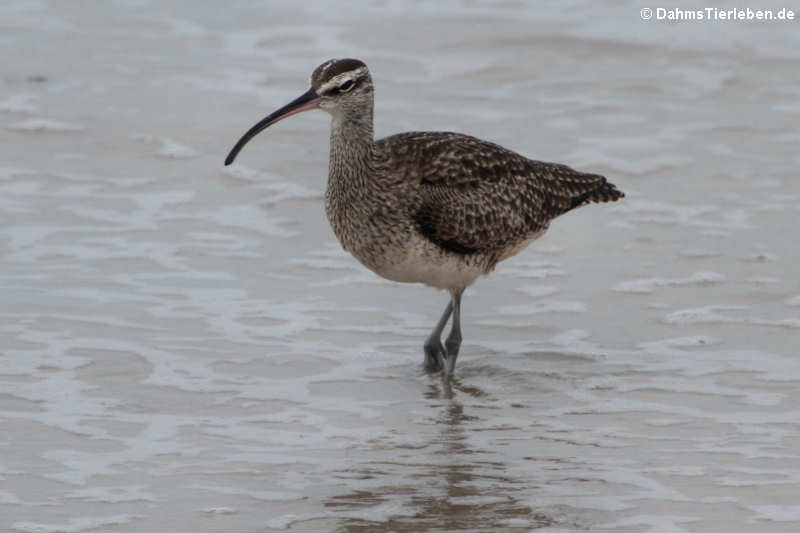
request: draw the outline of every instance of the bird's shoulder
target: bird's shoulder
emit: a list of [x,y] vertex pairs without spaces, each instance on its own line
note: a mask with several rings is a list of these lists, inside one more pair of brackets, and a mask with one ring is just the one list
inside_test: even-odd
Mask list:
[[407,132],[386,137],[376,142],[379,155],[389,164],[396,173],[402,173],[405,179],[416,181],[424,185],[443,187],[474,187],[486,183],[496,182],[529,174],[535,171],[536,162],[494,143],[463,134],[451,132]]

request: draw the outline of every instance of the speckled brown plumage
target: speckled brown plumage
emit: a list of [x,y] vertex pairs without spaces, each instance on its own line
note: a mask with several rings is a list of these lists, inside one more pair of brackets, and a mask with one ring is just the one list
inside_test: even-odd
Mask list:
[[[328,60],[313,71],[309,91],[256,124],[238,141],[225,161],[230,164],[244,145],[256,134],[281,119],[301,111],[319,107],[332,115],[329,175],[324,205],[332,228],[343,247],[367,267],[387,279],[404,282],[419,282],[450,291],[452,300],[425,345],[426,367],[452,374],[461,340],[460,307],[462,291],[480,275],[489,273],[498,262],[517,253],[545,231],[554,218],[586,203],[616,201],[625,195],[602,176],[573,170],[565,165],[535,161],[492,143],[462,134],[447,132],[408,132],[373,141],[373,84],[365,63],[355,59]],[[439,337],[452,313],[453,325],[444,348]]]
[[591,202],[604,202],[616,200],[624,195],[602,176],[578,172],[564,165],[534,161],[495,144],[462,134],[447,132],[412,132],[395,135],[376,142],[377,152],[388,159],[391,171],[403,174],[404,180],[417,189],[417,204],[408,209],[420,233],[447,251],[462,254],[503,254],[504,250],[526,240],[529,236],[545,231],[552,219],[576,207]]

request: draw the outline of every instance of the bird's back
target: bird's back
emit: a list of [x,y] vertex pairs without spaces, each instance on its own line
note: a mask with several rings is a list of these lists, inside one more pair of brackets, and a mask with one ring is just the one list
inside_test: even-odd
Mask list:
[[410,217],[420,233],[444,250],[461,255],[480,255],[486,258],[489,271],[500,260],[516,253],[522,244],[541,234],[555,217],[586,203],[615,201],[625,195],[600,175],[578,172],[565,165],[535,161],[493,143],[462,134],[447,132],[408,132],[387,137],[375,143],[376,159],[382,166],[381,172],[403,189]]

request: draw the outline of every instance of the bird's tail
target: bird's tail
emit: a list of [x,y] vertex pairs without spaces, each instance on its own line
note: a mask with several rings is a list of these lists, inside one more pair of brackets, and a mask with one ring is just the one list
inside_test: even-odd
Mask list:
[[616,201],[626,195],[613,184],[607,181],[605,177],[593,175],[595,179],[591,188],[576,195],[571,198],[570,210],[589,203],[602,203]]

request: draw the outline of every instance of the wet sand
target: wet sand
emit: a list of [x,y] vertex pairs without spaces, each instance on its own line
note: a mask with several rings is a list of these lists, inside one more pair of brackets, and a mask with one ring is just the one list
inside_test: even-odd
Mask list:
[[[241,2],[211,7],[185,1],[45,2],[22,0],[0,6],[0,43],[16,57],[0,67],[0,529],[13,532],[154,531],[436,531],[795,532],[800,526],[800,255],[795,228],[800,212],[800,34],[797,23],[668,23],[640,20],[638,5],[579,2],[533,8],[513,1],[487,8],[468,2],[438,2],[435,7],[391,1],[356,9],[325,1],[306,11],[277,3]],[[629,195],[622,203],[585,207],[556,221],[545,236],[467,291],[463,306],[464,343],[453,383],[423,372],[421,344],[447,301],[446,293],[379,280],[340,249],[323,214],[329,118],[322,112],[293,117],[255,139],[231,168],[221,166],[226,152],[251,124],[304,91],[308,73],[325,58],[355,56],[369,63],[376,86],[376,134],[415,130],[461,130],[534,157],[604,174]]]

